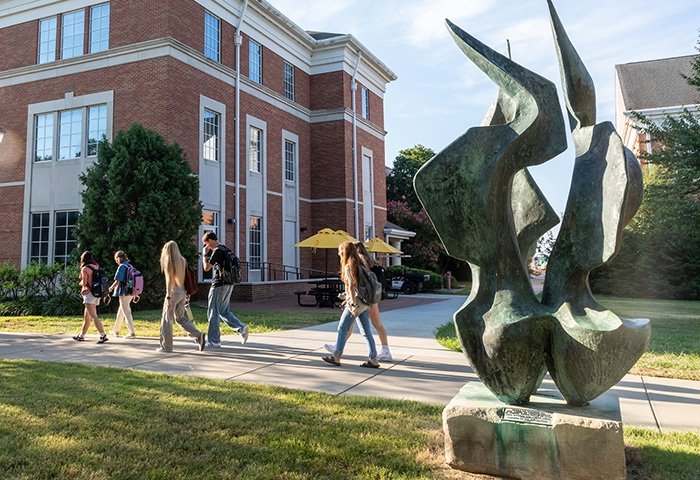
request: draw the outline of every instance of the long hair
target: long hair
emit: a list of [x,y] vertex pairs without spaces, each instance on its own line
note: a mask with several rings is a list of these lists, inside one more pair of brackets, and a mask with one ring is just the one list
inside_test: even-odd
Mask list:
[[96,263],[92,254],[90,251],[85,251],[81,254],[80,259],[80,267],[81,269],[86,266],[91,264],[95,264]]
[[[340,265],[341,269],[340,278],[346,284],[346,288],[349,286],[356,286],[358,283],[358,274],[361,261],[359,257],[357,249],[353,243],[349,241],[344,241],[339,247]],[[350,274],[349,279],[346,274]]]
[[129,258],[128,257],[124,251],[118,250],[120,251],[115,252],[114,257],[115,261],[116,261],[121,264],[121,263],[128,262]]
[[163,247],[160,258],[161,271],[165,274],[166,280],[166,284],[174,284],[178,286],[183,286],[184,282],[186,266],[186,260],[181,254],[178,246],[175,241],[168,241]]
[[358,241],[353,244],[357,248],[360,260],[365,267],[369,269],[377,265],[376,261],[366,248],[364,244]]

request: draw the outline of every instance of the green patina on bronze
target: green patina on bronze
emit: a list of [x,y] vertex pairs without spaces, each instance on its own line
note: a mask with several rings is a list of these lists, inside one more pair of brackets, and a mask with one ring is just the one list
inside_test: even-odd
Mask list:
[[472,290],[466,303],[455,313],[454,320],[463,350],[482,381],[501,400],[510,404],[526,404],[548,369],[568,403],[582,406],[620,380],[647,347],[650,330],[648,321],[625,321],[597,304],[588,290],[588,272],[610,259],[618,251],[621,232],[641,203],[641,177],[638,164],[609,123],[595,125],[595,95],[591,79],[567,38],[550,2],[551,12],[577,157],[571,191],[562,228],[550,260],[542,303],[534,296],[524,259],[530,246],[559,220],[525,168],[551,159],[566,149],[565,125],[554,84],[487,47],[447,20],[448,29],[459,48],[500,87],[498,98],[482,126],[471,128],[417,171],[414,186],[449,255],[469,262],[472,270]]

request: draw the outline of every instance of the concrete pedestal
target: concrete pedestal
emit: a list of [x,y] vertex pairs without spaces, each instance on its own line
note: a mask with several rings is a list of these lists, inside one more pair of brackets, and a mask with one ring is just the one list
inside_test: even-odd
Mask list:
[[531,397],[531,403],[526,406],[510,406],[499,401],[482,383],[467,383],[442,412],[447,464],[455,469],[516,479],[559,480],[625,480],[626,471],[623,434],[619,402],[596,399],[585,407],[569,407],[556,391],[539,392]]

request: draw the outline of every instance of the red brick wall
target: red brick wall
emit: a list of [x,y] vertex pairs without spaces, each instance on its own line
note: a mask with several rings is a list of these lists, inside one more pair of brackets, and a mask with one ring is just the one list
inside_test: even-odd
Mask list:
[[[20,186],[14,187],[0,187],[0,263],[8,262],[19,266],[21,259],[22,227],[23,221],[23,209],[22,211],[24,192],[24,187]],[[3,151],[2,146],[4,143],[0,146],[0,154]]]
[[38,30],[39,20],[27,22],[3,28],[0,29],[0,71],[13,69],[24,66],[36,64],[38,59]]
[[346,102],[346,94],[349,99],[349,82],[345,82],[347,75],[340,71],[322,74],[312,75],[310,79],[311,99],[311,104],[310,108],[313,110],[336,109],[350,106],[349,100]]

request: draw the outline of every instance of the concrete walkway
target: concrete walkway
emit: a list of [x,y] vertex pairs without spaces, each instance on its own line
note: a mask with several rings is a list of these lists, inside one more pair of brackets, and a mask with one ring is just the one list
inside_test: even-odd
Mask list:
[[[88,336],[85,343],[77,343],[67,335],[44,335],[0,333],[0,358],[31,359],[116,367],[178,375],[188,375],[225,380],[243,381],[325,392],[335,395],[362,395],[415,401],[446,405],[465,383],[479,381],[462,354],[450,351],[439,345],[434,338],[434,328],[449,321],[465,298],[455,296],[415,295],[432,302],[383,312],[382,319],[389,333],[394,362],[385,362],[379,371],[358,367],[366,358],[366,347],[361,336],[356,333],[350,340],[340,368],[325,364],[320,358],[324,353],[322,344],[335,341],[335,322],[310,328],[264,334],[252,334],[247,344],[242,346],[237,335],[223,336],[223,348],[198,352],[194,343],[184,338],[176,338],[174,354],[156,354],[157,340],[153,338],[138,338],[132,341],[114,337],[104,345],[96,345],[97,336]],[[642,426],[663,431],[692,431],[700,433],[700,382],[627,375],[614,387],[603,395],[608,400],[619,401],[624,425]],[[548,376],[541,387],[539,392],[557,391]]]

